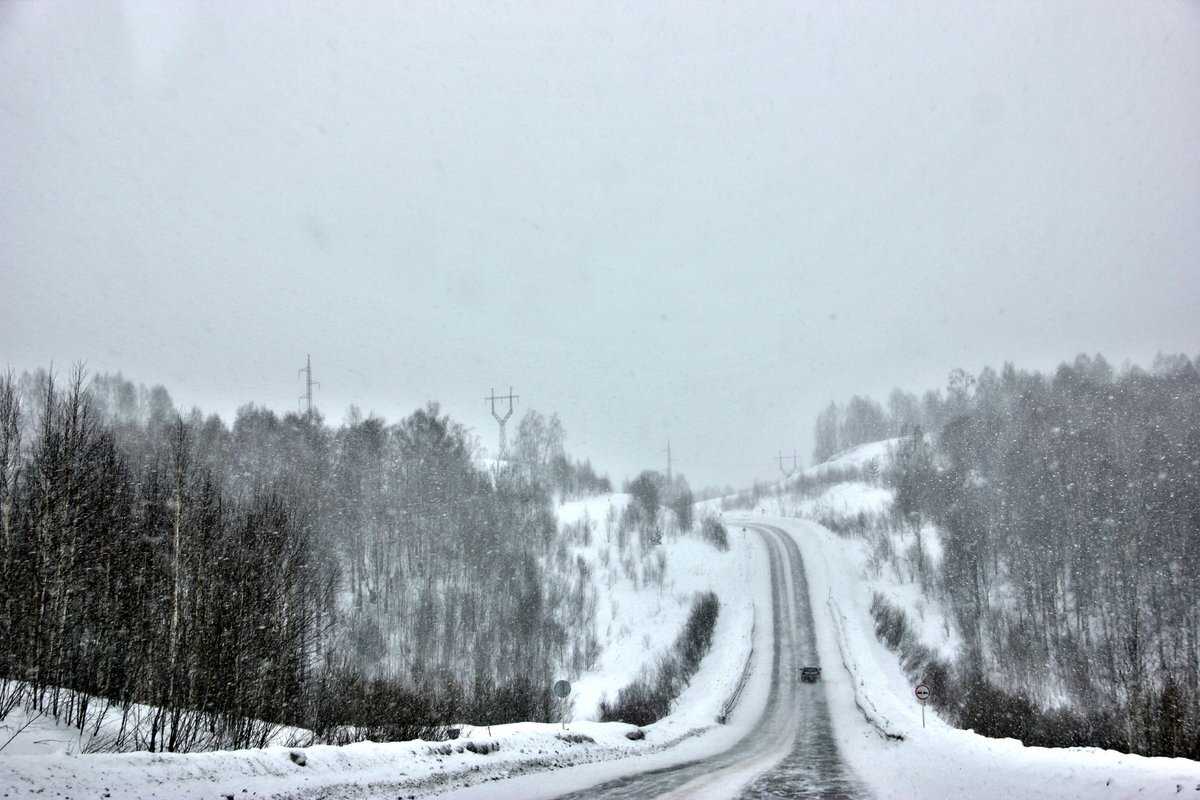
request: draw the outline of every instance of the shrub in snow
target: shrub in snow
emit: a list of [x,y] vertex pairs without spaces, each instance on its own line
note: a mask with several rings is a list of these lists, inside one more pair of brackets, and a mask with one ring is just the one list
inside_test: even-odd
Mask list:
[[449,691],[445,697],[436,697],[432,692],[411,690],[395,679],[382,678],[367,679],[348,665],[327,671],[322,675],[314,732],[320,742],[341,745],[362,741],[406,741],[415,739],[436,740],[448,738],[449,729],[440,721],[454,716],[454,692]]
[[630,507],[636,512],[640,512],[641,520],[651,526],[656,519],[663,489],[664,479],[659,473],[651,470],[646,470],[641,473],[628,485],[627,490],[633,497],[636,502]]
[[683,532],[690,532],[693,526],[693,512],[694,496],[685,478],[681,475],[676,475],[673,480],[667,487],[668,498],[667,505],[674,513],[679,530]]
[[698,669],[700,662],[710,647],[719,610],[719,600],[712,591],[703,594],[694,602],[683,633],[676,643],[675,648],[679,654],[682,662],[682,669],[688,679]]
[[714,593],[706,592],[695,600],[685,627],[675,642],[671,652],[661,657],[653,670],[644,672],[637,680],[620,690],[614,704],[605,699],[600,703],[601,721],[621,721],[640,726],[648,725],[661,719],[669,713],[671,704],[687,684],[710,647],[719,610],[719,601]]
[[874,593],[870,609],[875,621],[875,632],[878,639],[894,651],[898,650],[908,631],[907,617],[904,611],[892,605],[878,593]]
[[667,715],[673,697],[671,690],[673,682],[674,662],[669,659],[662,659],[659,664],[658,669],[651,674],[645,673],[632,683],[620,690],[616,702],[611,705],[606,698],[600,702],[601,721],[621,721],[640,726],[650,724]]
[[714,516],[709,515],[704,518],[701,525],[701,537],[719,550],[724,551],[728,551],[728,537],[727,530],[723,524]]

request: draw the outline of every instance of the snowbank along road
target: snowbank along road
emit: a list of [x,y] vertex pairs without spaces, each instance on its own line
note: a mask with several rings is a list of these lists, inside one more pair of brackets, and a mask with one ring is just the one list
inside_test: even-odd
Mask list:
[[604,783],[581,792],[566,795],[560,800],[586,800],[590,798],[655,798],[679,800],[686,798],[863,798],[867,794],[844,765],[837,750],[822,683],[800,683],[799,674],[802,666],[818,666],[815,632],[802,559],[794,540],[778,528],[748,521],[731,521],[731,525],[743,525],[762,537],[770,556],[774,642],[771,666],[771,687],[767,706],[751,733],[724,752],[701,761],[692,761]]

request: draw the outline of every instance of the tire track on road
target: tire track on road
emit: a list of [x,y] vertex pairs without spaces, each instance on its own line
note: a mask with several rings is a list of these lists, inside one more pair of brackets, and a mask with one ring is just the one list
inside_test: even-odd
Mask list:
[[854,798],[867,796],[861,785],[853,778],[839,756],[822,684],[802,684],[799,680],[799,667],[818,664],[814,624],[801,555],[794,541],[781,529],[747,521],[744,526],[757,532],[768,548],[772,588],[772,623],[774,639],[771,663],[771,681],[766,710],[751,732],[723,753],[701,761],[691,761],[622,778],[563,796],[559,800],[658,798],[664,800],[737,797],[758,800],[781,798]]

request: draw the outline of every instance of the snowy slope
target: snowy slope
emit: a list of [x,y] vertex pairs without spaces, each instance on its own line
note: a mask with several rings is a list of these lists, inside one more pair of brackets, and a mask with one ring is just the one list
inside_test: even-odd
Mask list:
[[[753,511],[729,511],[725,515],[734,525],[740,519],[779,526],[795,539],[804,557],[826,686],[840,752],[878,798],[1036,798],[1114,798],[1182,796],[1200,797],[1200,763],[1184,759],[1148,758],[1094,748],[1030,748],[1013,739],[991,739],[953,728],[927,707],[923,726],[921,708],[896,656],[875,638],[870,602],[876,592],[904,611],[922,643],[948,657],[958,648],[958,636],[941,605],[922,591],[915,570],[915,536],[892,531],[867,537],[842,537],[818,523],[816,519],[852,520],[860,514],[887,514],[893,493],[882,481],[868,482],[854,477],[801,493],[788,493],[803,477],[814,478],[862,468],[874,462],[881,475],[886,468],[895,439],[852,448],[781,483],[782,494],[762,498]],[[942,553],[935,529],[922,529],[924,556],[936,562]],[[889,547],[899,556],[889,561],[878,550]]]
[[561,526],[587,520],[592,526],[591,544],[571,547],[569,557],[572,562],[583,558],[597,582],[598,596],[597,620],[601,651],[597,664],[573,682],[574,720],[598,720],[599,704],[604,696],[614,700],[618,690],[632,681],[644,667],[652,666],[660,653],[665,652],[684,625],[694,597],[701,592],[714,590],[721,600],[716,640],[711,661],[729,665],[729,669],[713,675],[703,702],[674,717],[667,727],[711,724],[735,682],[750,648],[749,632],[753,624],[754,604],[744,593],[731,588],[748,583],[754,554],[743,547],[723,553],[688,534],[672,535],[670,525],[661,549],[666,569],[660,584],[652,577],[655,560],[633,557],[636,580],[628,575],[609,520],[629,503],[629,495],[613,494],[565,504],[557,510]]
[[[751,669],[748,686],[728,726],[713,723],[754,648],[753,667],[769,661],[770,608],[765,554],[756,536],[740,532],[739,521],[777,525],[794,538],[804,556],[828,701],[839,751],[877,798],[1111,798],[1200,796],[1200,764],[1182,759],[1146,758],[1099,750],[1028,748],[1013,740],[994,740],[952,728],[929,709],[925,720],[895,656],[875,639],[869,605],[873,592],[883,592],[924,622],[924,640],[949,651],[955,646],[937,604],[922,597],[911,576],[880,568],[870,546],[860,538],[842,538],[813,521],[778,515],[788,497],[763,500],[767,513],[730,512],[731,551],[724,554],[687,537],[663,542],[668,566],[661,585],[628,579],[600,580],[599,617],[613,623],[602,626],[604,651],[594,668],[575,679],[574,717],[564,725],[523,723],[486,729],[466,727],[459,739],[446,743],[415,742],[183,755],[141,754],[80,756],[60,752],[32,756],[0,751],[0,796],[27,797],[44,790],[51,796],[130,798],[296,797],[317,795],[333,798],[368,797],[549,798],[641,770],[659,768],[719,752],[750,731],[767,697],[767,669]],[[631,725],[592,722],[601,694],[613,695],[676,636],[692,593],[709,587],[723,600],[713,649],[669,717],[647,728],[643,741],[627,740]],[[573,547],[569,555],[591,563],[598,579],[610,573],[603,567],[604,523],[609,507],[626,501],[616,495],[561,507],[563,523],[585,518],[598,522],[590,544]],[[879,486],[841,484],[818,489],[822,506],[850,516],[865,507],[880,509]]]
[[[326,796],[330,797],[421,796],[479,786],[483,796],[554,796],[572,785],[580,788],[652,766],[664,766],[719,751],[741,736],[765,701],[767,688],[760,674],[749,682],[730,725],[715,722],[738,683],[754,646],[769,650],[770,619],[755,627],[756,605],[770,609],[767,583],[753,579],[765,570],[765,553],[754,538],[734,534],[730,551],[723,553],[689,535],[668,536],[660,547],[665,557],[662,579],[647,579],[645,558],[622,564],[611,522],[629,500],[626,495],[610,495],[562,505],[558,511],[560,526],[587,520],[592,528],[589,544],[574,544],[565,555],[569,564],[585,561],[596,583],[598,630],[602,651],[593,668],[574,679],[566,725],[526,723],[480,728],[464,724],[460,738],[449,742],[364,743],[342,747],[321,746],[191,754],[84,754],[90,737],[37,719],[0,753],[0,797],[26,797],[45,791],[64,797],[174,798]],[[721,601],[713,647],[669,717],[644,729],[644,740],[626,739],[630,724],[596,722],[601,697],[613,697],[665,651],[681,630],[696,592],[715,590]],[[529,775],[519,794],[498,793],[494,780]],[[0,746],[26,721],[17,713],[0,723]]]
[[[820,661],[826,666],[824,681],[841,753],[878,798],[950,798],[971,797],[1010,798],[1120,798],[1182,796],[1200,797],[1200,763],[1183,759],[1148,758],[1089,748],[1061,749],[1026,747],[1016,740],[993,740],[951,727],[927,709],[923,729],[920,705],[895,656],[874,637],[869,605],[873,589],[864,576],[868,564],[846,541],[812,521],[757,517],[756,521],[772,522],[791,534],[803,553],[818,633]],[[903,736],[903,741],[885,738],[882,732]]]

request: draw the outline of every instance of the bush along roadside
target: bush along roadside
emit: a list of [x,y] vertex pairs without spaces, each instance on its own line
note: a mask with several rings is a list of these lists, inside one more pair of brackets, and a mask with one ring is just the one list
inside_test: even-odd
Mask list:
[[1127,751],[1119,715],[1111,709],[1092,709],[1085,712],[1070,708],[1042,709],[1023,694],[1007,691],[991,682],[978,666],[978,656],[967,653],[957,668],[938,656],[919,641],[911,629],[906,613],[875,592],[870,608],[877,638],[900,657],[902,668],[914,683],[924,683],[932,689],[931,704],[954,725],[993,738],[1014,738],[1029,746],[1056,747],[1092,746]]
[[619,691],[616,701],[611,703],[606,698],[600,703],[601,721],[620,721],[639,726],[648,725],[661,719],[669,713],[672,702],[679,696],[699,667],[701,661],[711,647],[715,626],[719,611],[719,601],[714,593],[707,592],[695,598],[685,626],[669,652],[661,656],[654,667],[646,670],[633,682]]
[[715,516],[709,515],[704,518],[701,525],[701,538],[709,543],[721,551],[728,551],[729,547],[727,529]]

